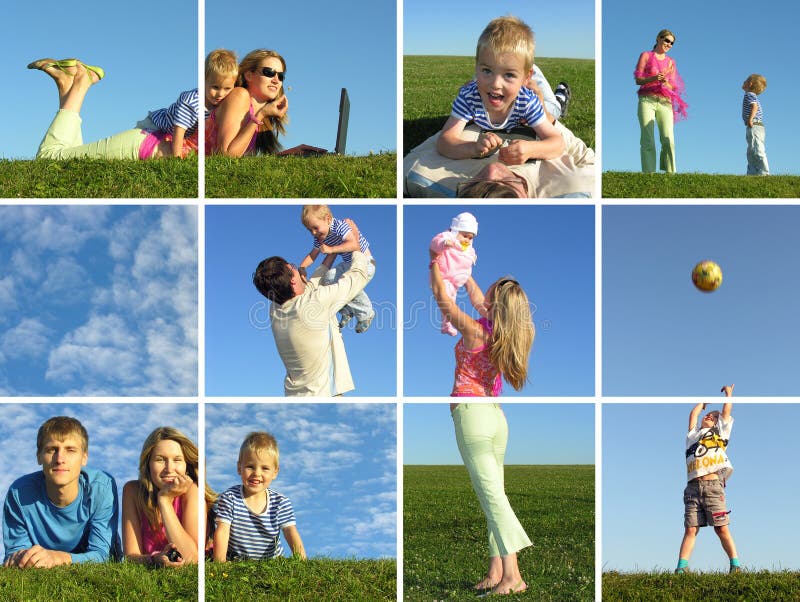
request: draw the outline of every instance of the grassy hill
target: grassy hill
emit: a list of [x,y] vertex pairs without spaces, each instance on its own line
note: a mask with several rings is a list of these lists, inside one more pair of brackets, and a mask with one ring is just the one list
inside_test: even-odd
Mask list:
[[397,153],[383,153],[368,156],[345,156],[329,155],[309,158],[268,156],[246,157],[238,159],[217,156],[205,158],[205,197],[210,198],[397,198]]
[[761,601],[767,602],[800,600],[800,574],[791,572],[745,572],[736,574],[694,573],[679,575],[668,573],[637,573],[623,574],[615,572],[604,573],[602,579],[602,602],[643,601],[651,602],[694,601],[708,602],[713,600],[750,602]]
[[[528,586],[527,592],[519,597],[543,602],[560,600],[573,602],[594,600],[594,466],[521,466],[513,465],[505,467],[505,487],[510,503],[534,545],[519,552],[520,571]],[[404,600],[474,600],[477,594],[471,587],[485,576],[488,561],[486,523],[465,468],[461,466],[407,466],[404,471],[403,514],[404,573]]]
[[[410,150],[441,129],[450,114],[452,105],[460,87],[474,77],[475,57],[437,56],[410,56],[404,56],[403,138],[403,155],[407,154]],[[568,81],[572,91],[572,97],[567,117],[561,121],[589,146],[595,148],[595,98],[594,61],[582,59],[537,58],[536,63],[542,70],[554,90],[559,81]]]
[[666,174],[662,173],[616,172],[603,172],[602,177],[602,197],[608,198],[800,198],[800,176],[773,176],[763,177],[689,173]]
[[192,199],[198,196],[198,164],[196,160],[167,159],[153,161],[74,159],[60,161],[40,159],[36,160],[0,160],[0,198],[183,198]]

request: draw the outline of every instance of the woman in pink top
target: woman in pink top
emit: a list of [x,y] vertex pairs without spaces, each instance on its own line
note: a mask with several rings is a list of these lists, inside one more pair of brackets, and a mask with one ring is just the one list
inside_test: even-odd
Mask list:
[[638,115],[641,130],[640,143],[642,172],[656,172],[655,124],[658,125],[661,146],[660,167],[663,171],[670,173],[675,172],[674,122],[686,118],[687,103],[681,98],[685,91],[684,83],[677,70],[674,60],[666,55],[675,43],[675,36],[669,29],[663,29],[658,33],[653,50],[644,52],[640,55],[634,74],[636,84],[640,86],[639,90]]
[[206,123],[206,153],[237,157],[261,153],[274,153],[279,149],[278,134],[284,134],[288,108],[288,100],[284,93],[284,82],[286,70],[285,60],[276,51],[260,49],[248,53],[239,64],[239,73],[236,86],[211,114]]
[[[431,271],[432,290],[442,313],[463,336],[456,345],[456,362],[455,381],[451,397],[497,397],[501,392],[501,382],[503,378],[517,390],[521,390],[527,380],[528,360],[535,333],[528,299],[518,282],[509,278],[502,278],[490,286],[485,297],[472,277],[467,280],[466,287],[472,303],[482,317],[477,321],[460,310],[448,294],[439,265],[440,257],[432,252]],[[485,577],[475,585],[476,589],[502,594],[520,593],[528,588],[519,571],[517,552],[532,544],[513,511],[504,490],[504,459],[508,435],[508,425],[499,404],[475,403],[452,403],[451,409],[458,448],[487,521],[489,562]]]
[[[171,427],[159,427],[150,434],[145,441],[140,455],[138,480],[126,483],[123,489],[122,508],[122,534],[124,555],[127,560],[161,566],[173,567],[198,562],[198,489],[197,485],[198,451],[194,443],[179,431]],[[206,498],[214,493],[206,486]]]

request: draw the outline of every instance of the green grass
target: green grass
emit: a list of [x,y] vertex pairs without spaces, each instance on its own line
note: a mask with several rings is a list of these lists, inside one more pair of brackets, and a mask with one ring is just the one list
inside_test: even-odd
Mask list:
[[297,602],[304,601],[319,602],[331,600],[354,601],[396,600],[396,561],[392,559],[374,560],[347,560],[313,559],[303,562],[288,557],[265,562],[250,561],[220,564],[207,563],[205,585],[206,601],[227,601],[272,600],[284,602]]
[[196,198],[198,194],[198,164],[196,160],[167,159],[150,161],[74,159],[60,161],[43,159],[31,160],[0,160],[0,198]]
[[[475,57],[433,56],[404,56],[403,155],[441,129],[450,114],[452,105],[460,87],[474,77]],[[595,81],[593,60],[545,58],[536,58],[537,63],[554,89],[561,80],[568,82],[572,91],[572,97],[567,117],[562,122],[589,146],[595,148]]]
[[205,194],[207,198],[397,198],[397,157],[395,152],[365,156],[347,156],[329,155],[310,158],[265,156],[249,157],[235,159],[216,156],[206,158],[206,182]]
[[46,602],[60,601],[77,602],[122,601],[162,602],[168,600],[175,602],[198,601],[198,573],[196,565],[173,570],[159,570],[132,563],[104,563],[62,566],[49,569],[0,569],[0,600],[7,602],[39,601]]
[[602,590],[602,602],[629,602],[645,600],[649,602],[690,601],[760,602],[793,601],[800,600],[800,574],[792,572],[745,572],[739,574],[695,573],[676,575],[669,573],[640,573],[622,574],[615,572],[603,573]]
[[604,172],[602,176],[602,197],[607,198],[790,198],[800,197],[800,176],[768,176],[762,177],[691,173],[674,173]]
[[[506,491],[512,507],[534,545],[519,552],[520,569],[529,590],[522,595],[509,597],[543,601],[586,601],[594,599],[594,466],[507,466],[505,470]],[[404,600],[474,600],[477,594],[470,588],[485,575],[487,564],[486,523],[464,466],[405,466],[403,503],[404,539]]]

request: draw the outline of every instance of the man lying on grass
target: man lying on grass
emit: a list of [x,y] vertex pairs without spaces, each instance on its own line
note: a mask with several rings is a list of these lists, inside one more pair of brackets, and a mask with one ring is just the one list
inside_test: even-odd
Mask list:
[[118,509],[116,484],[110,475],[102,471],[86,468],[88,457],[88,434],[80,422],[73,417],[52,417],[40,426],[37,436],[37,462],[42,466],[42,470],[22,476],[13,482],[6,496],[3,512],[3,538],[5,549],[4,567],[45,568],[72,563],[105,561],[118,556],[119,544],[117,531]]

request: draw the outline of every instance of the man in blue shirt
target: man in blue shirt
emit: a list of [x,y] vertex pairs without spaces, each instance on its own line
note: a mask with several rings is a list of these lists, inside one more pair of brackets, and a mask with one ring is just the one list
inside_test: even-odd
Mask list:
[[88,434],[79,421],[70,417],[53,417],[42,424],[37,435],[37,461],[42,467],[41,471],[25,475],[16,480],[9,489],[3,509],[3,537],[5,552],[3,567],[48,568],[59,565],[84,562],[102,562],[118,555],[119,547],[117,530],[118,518],[118,499],[116,485],[113,478],[105,472],[86,468],[88,457]]

